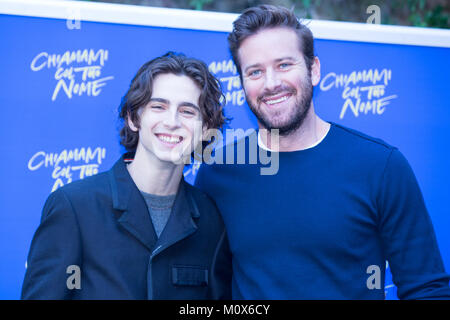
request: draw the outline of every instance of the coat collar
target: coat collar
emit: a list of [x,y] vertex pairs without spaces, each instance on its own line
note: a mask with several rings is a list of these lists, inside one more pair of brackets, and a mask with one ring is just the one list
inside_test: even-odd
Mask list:
[[200,213],[193,197],[190,191],[191,187],[182,178],[168,222],[159,239],[156,236],[152,222],[149,215],[147,206],[143,197],[131,177],[126,167],[126,159],[132,159],[134,154],[124,154],[115,164],[109,172],[109,179],[111,185],[113,208],[123,212],[118,218],[118,222],[149,249],[156,254],[160,252],[169,246],[183,239],[195,231],[197,227],[193,218],[200,218]]

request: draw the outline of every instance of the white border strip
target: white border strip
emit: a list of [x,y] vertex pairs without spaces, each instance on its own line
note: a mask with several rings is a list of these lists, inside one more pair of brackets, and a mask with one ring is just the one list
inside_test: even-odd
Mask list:
[[[126,5],[80,1],[32,0],[0,0],[0,14],[18,15],[62,19],[68,19],[75,13],[84,21],[88,21],[162,27],[230,32],[232,28],[232,22],[239,16],[235,14],[211,12]],[[410,45],[442,47],[450,48],[450,30],[442,29],[395,26],[315,20],[308,20],[309,25],[315,38],[322,39],[364,42]]]

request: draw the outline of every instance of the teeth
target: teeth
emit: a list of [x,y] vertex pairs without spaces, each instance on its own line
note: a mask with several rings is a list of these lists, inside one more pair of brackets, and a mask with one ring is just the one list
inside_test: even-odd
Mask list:
[[288,99],[288,96],[283,96],[283,97],[273,100],[268,100],[264,101],[266,102],[266,104],[272,105],[278,103],[279,103]]
[[163,141],[165,142],[172,143],[177,143],[181,141],[181,137],[171,137],[163,135],[158,135],[158,138]]

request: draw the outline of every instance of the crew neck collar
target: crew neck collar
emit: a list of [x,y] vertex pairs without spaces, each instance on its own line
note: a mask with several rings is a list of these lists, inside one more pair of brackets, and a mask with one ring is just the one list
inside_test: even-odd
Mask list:
[[[329,136],[331,131],[333,130],[334,124],[335,123],[329,122],[330,126],[328,130],[317,142],[310,146],[304,149],[288,151],[281,151],[281,153],[293,152],[300,151],[304,151],[313,149],[318,146]],[[260,133],[260,130],[258,130],[257,133],[258,147],[271,152],[276,152],[267,147],[262,140]]]

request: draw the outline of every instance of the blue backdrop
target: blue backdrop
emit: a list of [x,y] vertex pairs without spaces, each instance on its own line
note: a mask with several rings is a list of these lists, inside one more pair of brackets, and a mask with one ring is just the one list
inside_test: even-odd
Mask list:
[[[3,180],[0,196],[0,299],[19,299],[30,242],[39,223],[42,206],[51,191],[72,181],[109,169],[123,151],[119,145],[118,130],[118,106],[138,68],[145,62],[170,50],[179,51],[204,60],[221,81],[228,99],[226,115],[234,118],[229,127],[246,129],[256,126],[256,121],[247,107],[235,68],[230,59],[225,32],[220,32],[89,22],[82,21],[79,29],[68,29],[64,19],[52,19],[6,15],[0,15],[0,91],[0,101],[3,123],[0,127],[3,143],[0,170]],[[354,42],[316,39],[316,51],[322,66],[322,79],[314,94],[316,112],[324,119],[336,122],[382,139],[398,147],[408,159],[417,177],[433,222],[446,269],[450,269],[450,245],[449,236],[450,218],[447,202],[450,191],[450,154],[448,143],[450,136],[450,92],[448,84],[450,48],[445,48]],[[395,289],[388,274],[386,284],[387,299],[395,298]],[[193,183],[196,170],[187,167],[186,179]]]

